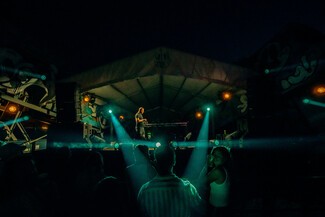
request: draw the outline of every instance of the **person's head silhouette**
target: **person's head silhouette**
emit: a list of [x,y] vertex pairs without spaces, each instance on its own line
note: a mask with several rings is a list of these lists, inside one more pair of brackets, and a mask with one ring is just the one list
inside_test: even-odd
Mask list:
[[173,172],[172,170],[176,163],[176,156],[174,148],[169,145],[162,145],[158,147],[157,147],[154,153],[155,165],[157,172],[160,175],[168,175],[172,173]]

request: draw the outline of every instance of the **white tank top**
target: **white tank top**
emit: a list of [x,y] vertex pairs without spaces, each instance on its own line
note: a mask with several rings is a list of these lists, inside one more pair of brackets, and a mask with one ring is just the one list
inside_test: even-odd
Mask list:
[[229,191],[230,185],[227,172],[225,169],[226,176],[225,180],[222,184],[218,184],[215,182],[210,183],[210,193],[209,202],[212,206],[217,207],[224,207],[228,205],[229,195]]

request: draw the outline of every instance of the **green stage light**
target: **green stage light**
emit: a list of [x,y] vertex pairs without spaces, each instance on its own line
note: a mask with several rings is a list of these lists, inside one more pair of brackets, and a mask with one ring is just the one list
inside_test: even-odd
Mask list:
[[171,143],[172,147],[177,148],[178,144],[176,141],[171,141]]
[[210,112],[207,112],[205,117],[204,118],[201,128],[199,131],[199,136],[198,134],[197,139],[195,142],[195,146],[188,161],[188,163],[183,174],[184,177],[189,177],[193,178],[197,176],[200,172],[202,168],[201,167],[204,163],[205,162],[208,151],[209,143],[208,136],[209,138],[209,120]]
[[0,124],[0,128],[11,125],[17,123],[24,122],[22,121],[27,121],[31,118],[29,116],[25,116],[14,120],[10,120],[5,122],[1,122]]
[[303,101],[304,103],[320,107],[324,107],[323,108],[325,107],[325,103],[324,103],[317,101],[308,99],[304,99]]

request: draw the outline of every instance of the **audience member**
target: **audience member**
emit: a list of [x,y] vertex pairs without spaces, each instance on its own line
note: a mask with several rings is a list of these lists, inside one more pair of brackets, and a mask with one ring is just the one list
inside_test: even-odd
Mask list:
[[33,160],[30,155],[23,155],[23,149],[25,148],[14,143],[9,143],[0,149],[5,151],[1,153],[1,159],[5,160],[1,190],[1,196],[3,197],[0,201],[0,216],[33,216],[37,217],[46,216],[57,216],[55,209],[59,196],[56,184],[49,179],[45,174],[39,174]]
[[154,167],[153,167],[149,158],[149,151],[148,146],[142,145],[138,145],[134,147],[133,151],[134,163],[130,165],[126,168],[125,174],[128,191],[130,202],[130,204],[135,214],[136,212],[139,216],[139,211],[137,208],[137,196],[140,189],[142,185],[154,178],[156,174],[156,171]]
[[102,179],[106,177],[104,170],[104,164],[103,157],[101,153],[97,151],[89,151],[85,157],[84,162],[80,162],[82,167],[80,171],[76,173],[75,180],[73,187],[72,202],[72,210],[74,210],[73,214],[77,214],[79,216],[84,216],[88,213],[91,206],[90,199],[95,190],[96,186]]
[[201,172],[200,176],[200,180],[203,180],[204,185],[206,186],[205,190],[207,191],[205,195],[208,201],[207,206],[208,204],[208,216],[218,216],[222,217],[225,216],[229,216],[230,210],[228,209],[230,196],[230,180],[229,171],[228,167],[230,159],[230,153],[226,147],[219,146],[212,149],[211,153],[208,156],[207,164]]
[[176,163],[175,149],[168,145],[157,147],[154,153],[155,163],[155,167],[157,171],[157,175],[150,181],[144,184],[141,188],[138,195],[138,202],[144,216],[153,217],[159,216],[166,217],[175,216],[184,217],[191,216],[194,210],[198,213],[202,211],[202,200],[195,187],[191,183],[180,178],[174,174],[173,169]]
[[149,158],[149,150],[147,146],[143,145],[136,145],[134,149],[133,154],[134,160],[134,164],[129,165],[126,169],[127,180],[129,181],[132,186],[133,192],[137,195],[139,190],[143,184],[144,184],[156,176],[156,171],[154,167],[153,167]]
[[19,145],[15,143],[11,142],[5,144],[1,146],[0,147],[0,161],[6,162],[11,160],[15,158],[24,154],[24,150],[26,149],[26,146],[22,145]]
[[85,161],[82,170],[77,175],[75,184],[76,192],[81,196],[89,196],[93,191],[95,187],[98,183],[101,180],[106,177],[104,170],[104,164],[103,157],[101,153],[96,151],[89,151],[88,156]]
[[5,166],[7,162],[19,156],[23,155],[23,152],[26,148],[26,146],[21,146],[15,143],[3,143],[5,144],[0,144],[0,201],[1,201],[3,194],[1,193],[3,189],[4,185],[3,183],[4,181],[4,176]]
[[109,214],[109,216],[126,216],[128,209],[126,208],[127,200],[127,196],[126,189],[123,183],[117,178],[113,176],[107,176],[105,172],[103,156],[100,152],[96,151],[90,151],[87,157],[82,169],[79,174],[77,174],[75,185],[74,206],[72,210],[75,211],[71,214],[81,217],[82,216],[101,216],[104,214]]
[[127,194],[125,186],[119,179],[113,176],[107,176],[98,183],[95,188],[92,195],[89,199],[90,204],[90,208],[85,216],[90,216],[97,217],[101,216],[122,217],[130,216],[135,217],[136,213],[130,207],[130,205],[126,199],[127,198]]
[[48,163],[47,167],[48,173],[51,179],[57,184],[60,197],[60,207],[55,208],[63,213],[67,213],[68,210],[71,209],[71,201],[74,201],[73,195],[74,197],[73,191],[74,181],[76,168],[71,165],[72,152],[68,146],[68,144],[65,146],[57,148],[51,148],[47,149],[47,163]]

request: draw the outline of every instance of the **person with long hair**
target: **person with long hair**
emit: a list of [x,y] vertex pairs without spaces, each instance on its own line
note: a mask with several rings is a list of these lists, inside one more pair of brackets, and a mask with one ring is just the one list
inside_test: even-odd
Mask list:
[[202,170],[200,175],[200,179],[204,181],[206,193],[206,199],[208,202],[207,212],[209,217],[215,216],[219,216],[221,217],[230,215],[229,209],[230,195],[230,161],[231,159],[229,150],[226,147],[220,146],[212,149],[207,159],[207,164]]
[[137,135],[139,139],[146,139],[145,127],[145,123],[147,123],[147,119],[143,117],[144,109],[143,107],[139,107],[138,111],[135,115],[135,128]]

